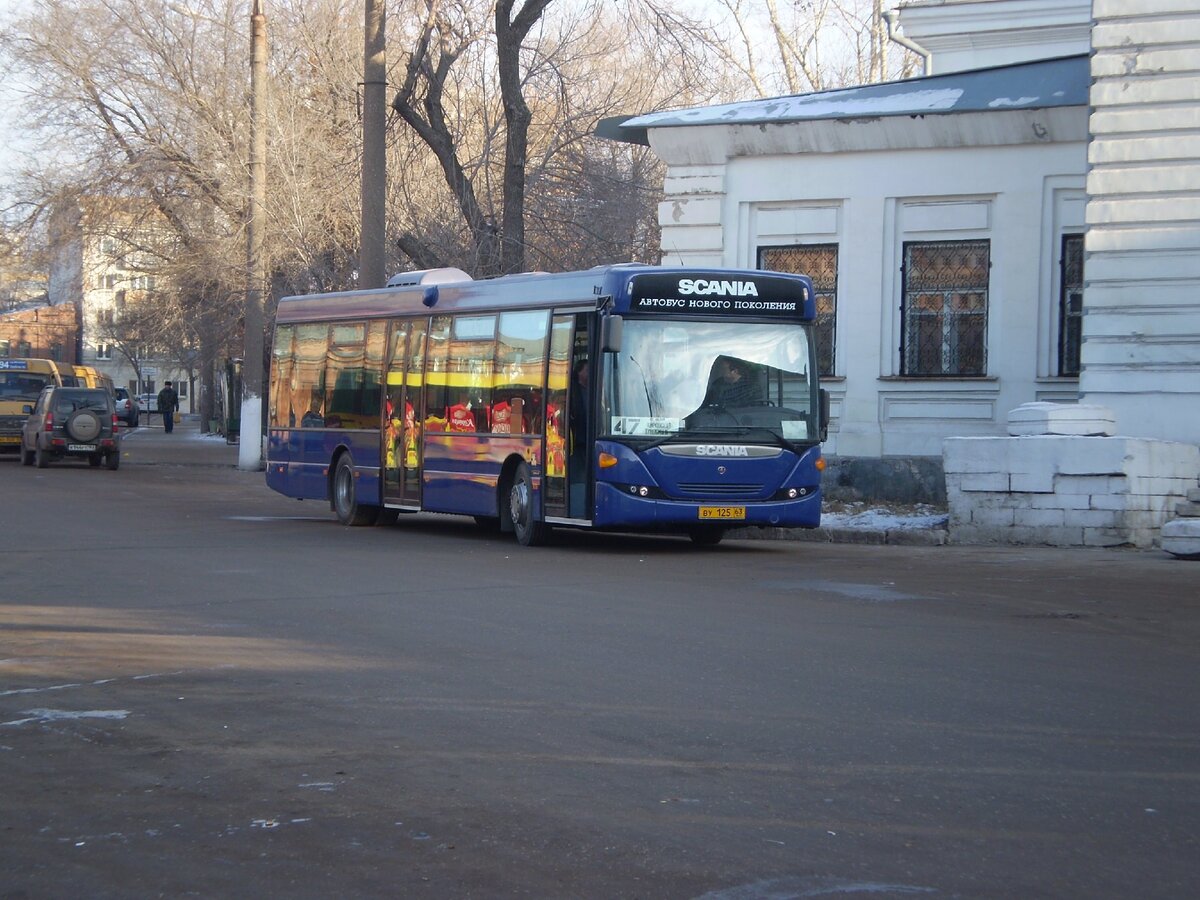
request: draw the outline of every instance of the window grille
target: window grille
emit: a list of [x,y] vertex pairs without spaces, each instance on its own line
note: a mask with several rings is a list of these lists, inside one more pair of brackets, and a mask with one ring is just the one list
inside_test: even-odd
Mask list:
[[990,257],[990,242],[986,240],[965,241],[909,242],[904,245],[901,347],[901,375],[924,377],[950,377],[986,375],[986,342]]
[[1082,332],[1084,239],[1082,234],[1063,235],[1060,263],[1061,278],[1060,293],[1059,350],[1059,375],[1077,377],[1081,370],[1081,336]]
[[813,283],[817,312],[816,328],[819,375],[830,376],[834,374],[838,256],[838,244],[814,244],[783,247],[765,247],[759,249],[758,268],[794,274],[801,274],[810,277]]

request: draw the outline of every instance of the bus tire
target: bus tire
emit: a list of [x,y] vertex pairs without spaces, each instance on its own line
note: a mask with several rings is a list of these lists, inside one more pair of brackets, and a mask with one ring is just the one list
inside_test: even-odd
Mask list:
[[721,528],[704,527],[691,529],[688,533],[692,543],[698,546],[714,546],[720,543],[725,534],[725,530]]
[[353,467],[349,454],[344,454],[338,458],[332,480],[332,506],[339,521],[345,526],[363,526],[375,524],[379,509],[375,506],[360,504],[357,500]]
[[521,462],[514,471],[505,494],[506,512],[512,524],[518,543],[523,546],[535,546],[544,542],[549,530],[545,523],[536,520],[534,505],[534,496],[531,471],[527,463]]

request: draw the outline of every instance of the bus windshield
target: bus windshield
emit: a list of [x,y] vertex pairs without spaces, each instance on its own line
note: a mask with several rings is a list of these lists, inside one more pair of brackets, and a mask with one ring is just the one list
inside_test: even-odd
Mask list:
[[0,399],[19,401],[36,401],[43,388],[54,382],[53,376],[48,373],[19,370],[0,371]]
[[749,324],[741,322],[672,321],[625,318],[621,351],[605,355],[603,377],[603,431],[613,437],[643,438],[663,443],[673,440],[726,439],[736,436],[739,441],[806,442],[818,440],[816,378],[810,379],[811,351],[808,328],[799,324]]

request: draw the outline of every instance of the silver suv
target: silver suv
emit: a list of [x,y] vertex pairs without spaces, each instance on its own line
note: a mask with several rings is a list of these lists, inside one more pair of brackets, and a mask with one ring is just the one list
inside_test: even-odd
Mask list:
[[50,460],[73,456],[85,458],[94,468],[104,462],[108,469],[117,470],[120,460],[120,437],[113,397],[107,390],[70,387],[49,387],[40,395],[23,428],[21,450],[23,464],[45,468]]
[[118,419],[124,421],[129,428],[138,427],[140,413],[138,401],[132,397],[128,389],[121,387],[115,387],[114,394]]

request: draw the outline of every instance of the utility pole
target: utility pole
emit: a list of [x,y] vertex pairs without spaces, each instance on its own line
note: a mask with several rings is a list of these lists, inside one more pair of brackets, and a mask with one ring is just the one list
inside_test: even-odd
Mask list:
[[382,287],[386,284],[385,222],[386,165],[385,152],[386,102],[386,63],[385,38],[386,0],[365,0],[365,29],[362,124],[363,128],[363,149],[361,178],[362,194],[359,274],[359,287],[365,289]]
[[265,75],[267,50],[266,19],[262,9],[262,0],[253,0],[251,20],[251,145],[249,166],[250,204],[247,234],[247,279],[244,316],[243,388],[239,430],[239,469],[252,471],[262,469],[263,457],[262,401],[263,393],[264,317],[263,293],[266,281],[264,244],[265,222],[265,160],[266,150],[265,107]]

